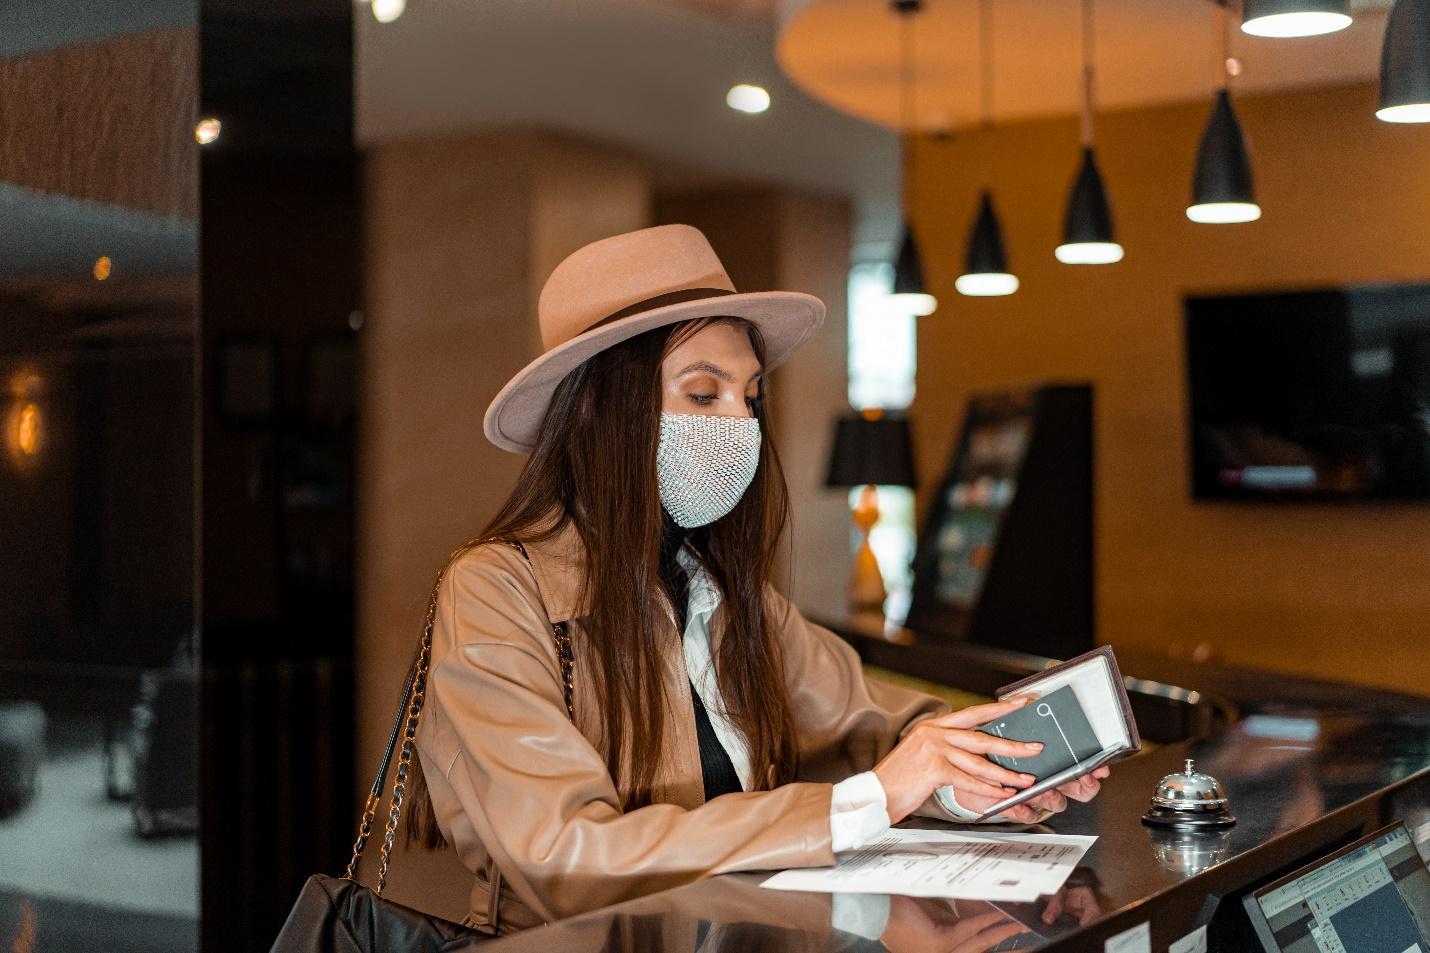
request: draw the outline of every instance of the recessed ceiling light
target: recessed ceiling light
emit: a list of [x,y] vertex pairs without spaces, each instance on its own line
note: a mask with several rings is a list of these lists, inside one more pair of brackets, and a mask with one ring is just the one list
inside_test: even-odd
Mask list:
[[371,7],[374,18],[380,23],[386,24],[391,23],[403,15],[406,8],[406,0],[371,0]]
[[195,128],[195,140],[202,145],[208,145],[218,140],[221,134],[221,122],[218,118],[208,117],[199,120]]
[[727,94],[726,101],[727,105],[733,109],[749,114],[756,114],[764,112],[769,108],[771,100],[768,92],[763,87],[746,84],[740,84],[732,87]]

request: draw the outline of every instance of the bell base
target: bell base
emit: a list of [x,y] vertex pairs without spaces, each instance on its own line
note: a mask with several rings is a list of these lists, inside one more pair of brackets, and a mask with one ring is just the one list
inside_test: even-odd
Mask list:
[[1141,817],[1143,823],[1151,826],[1171,828],[1182,830],[1199,830],[1229,827],[1236,823],[1236,818],[1227,811],[1188,812],[1154,807]]

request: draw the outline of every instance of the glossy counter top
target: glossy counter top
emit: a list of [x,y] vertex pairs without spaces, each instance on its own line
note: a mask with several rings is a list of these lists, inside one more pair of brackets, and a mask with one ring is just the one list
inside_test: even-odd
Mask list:
[[[769,874],[730,874],[495,941],[497,951],[762,950],[886,949],[893,953],[1028,949],[1103,950],[1102,940],[1145,922],[1150,925],[1151,949],[1159,951],[1199,926],[1208,926],[1212,950],[1256,950],[1241,910],[1241,894],[1395,819],[1404,819],[1424,854],[1430,858],[1430,700],[1204,666],[1169,666],[1154,676],[1180,675],[1187,699],[1213,692],[1218,683],[1232,687],[1203,737],[1171,742],[1116,765],[1097,800],[1074,805],[1039,828],[1002,828],[1096,835],[1098,839],[1063,892],[1029,905],[890,897],[886,924],[877,940],[833,928],[836,915],[830,895],[764,890],[757,885]],[[1239,823],[1225,831],[1187,835],[1147,827],[1139,820],[1159,779],[1180,769],[1186,757],[1222,782]],[[1154,666],[1121,657],[1124,674],[1133,682]],[[908,826],[957,828],[919,819]]]

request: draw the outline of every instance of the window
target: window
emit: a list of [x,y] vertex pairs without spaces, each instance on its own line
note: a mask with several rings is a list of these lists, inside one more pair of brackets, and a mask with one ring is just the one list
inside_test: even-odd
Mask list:
[[[891,297],[894,269],[886,262],[855,264],[849,274],[848,397],[854,410],[905,410],[914,397],[916,357],[916,317],[897,306]],[[913,490],[905,487],[879,486],[878,491],[879,518],[870,534],[870,543],[883,575],[888,596],[885,602],[886,619],[901,624],[907,613],[912,583],[911,565],[915,546],[915,514]],[[856,505],[859,489],[850,491],[850,507]],[[857,530],[850,547],[858,547]]]

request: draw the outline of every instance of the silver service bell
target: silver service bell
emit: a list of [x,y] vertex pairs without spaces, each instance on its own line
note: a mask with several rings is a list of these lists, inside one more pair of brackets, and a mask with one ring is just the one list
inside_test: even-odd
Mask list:
[[1226,827],[1235,823],[1235,818],[1230,812],[1228,799],[1219,782],[1213,777],[1195,771],[1193,759],[1186,759],[1184,772],[1167,775],[1160,781],[1151,800],[1151,806],[1142,819],[1146,824],[1188,830]]

